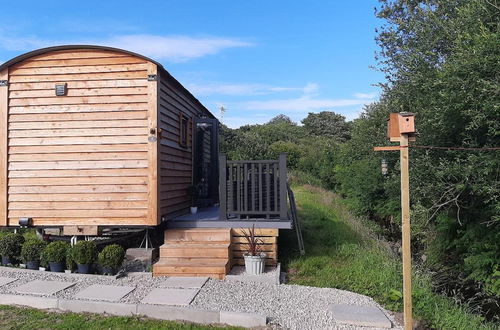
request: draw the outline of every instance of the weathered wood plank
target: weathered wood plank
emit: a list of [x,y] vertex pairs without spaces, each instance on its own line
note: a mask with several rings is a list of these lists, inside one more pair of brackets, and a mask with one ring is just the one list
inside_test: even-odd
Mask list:
[[37,217],[43,217],[64,218],[71,217],[80,218],[101,217],[105,216],[114,217],[145,217],[147,214],[147,210],[137,209],[131,209],[125,210],[118,209],[88,210],[81,209],[73,210],[70,209],[66,210],[48,209],[50,210],[9,210],[8,214],[9,218],[16,218],[29,216],[34,218]]
[[119,161],[73,161],[39,162],[9,162],[9,170],[41,170],[46,169],[50,170],[83,169],[110,169],[133,168],[148,168],[148,160],[121,160]]
[[86,152],[84,153],[115,152],[147,152],[147,146],[144,142],[143,144],[115,144],[91,145],[93,144],[85,145],[65,145],[59,146],[55,145],[43,146],[15,146],[9,147],[9,155],[20,154],[41,154]]
[[[7,182],[8,178],[7,174],[8,164],[7,152],[8,148],[8,129],[7,125],[8,121],[8,86],[0,86],[0,226],[5,226],[7,223]],[[0,80],[8,80],[8,69],[4,69],[0,74]]]
[[[110,88],[89,88],[81,89],[71,88],[68,86],[66,97],[91,96],[104,96],[127,95],[142,95],[146,94],[146,87],[132,87]],[[49,90],[38,90],[16,91],[12,91],[8,94],[10,99],[30,98],[38,97],[36,98],[49,98],[55,96],[55,83],[53,88]]]
[[100,143],[105,144],[135,144],[144,142],[148,137],[144,135],[142,136],[120,136],[76,137],[68,137],[34,138],[15,138],[9,139],[9,146],[22,146],[45,145],[77,145],[96,144]]
[[38,201],[34,202],[9,202],[9,210],[49,210],[53,209],[60,210],[76,210],[74,209],[83,210],[90,210],[129,209],[146,209],[147,205],[145,201],[115,201],[93,202],[82,202],[70,201],[66,202],[58,201],[49,201],[47,202]]
[[111,80],[132,79],[143,78],[147,77],[147,70],[137,70],[135,71],[112,72],[92,73],[59,74],[41,75],[26,75],[14,76],[10,77],[10,81],[14,83],[25,82],[52,82],[63,81],[67,82],[72,81],[103,80]]
[[44,129],[22,130],[13,130],[9,132],[9,138],[21,138],[28,137],[32,138],[37,137],[72,137],[109,136],[121,136],[125,135],[130,136],[142,135],[143,136],[147,134],[147,129],[144,127],[130,127],[126,128],[98,128],[76,129],[77,128],[69,129]]
[[33,68],[13,68],[10,73],[12,76],[27,75],[33,76],[38,75],[49,75],[53,74],[57,75],[64,74],[95,73],[122,72],[145,70],[147,69],[148,63],[144,63],[140,64],[120,64],[112,65],[114,64],[102,65],[79,66],[61,67],[55,67]]
[[90,50],[83,49],[79,50],[58,50],[43,54],[35,56],[30,58],[31,61],[40,61],[60,59],[73,59],[94,58],[117,57],[124,57],[129,55],[124,53],[107,50]]
[[50,194],[9,194],[9,202],[42,202],[46,201],[53,202],[74,202],[97,201],[142,201],[146,204],[147,198],[147,193],[97,193],[93,194],[79,193],[72,193],[56,194],[52,193]]
[[9,156],[9,161],[14,162],[22,162],[45,161],[55,161],[78,160],[143,160],[147,159],[147,152],[99,152],[90,152],[88,153],[65,153],[59,154],[55,153],[45,154],[14,154]]
[[97,121],[80,121],[58,122],[17,122],[9,124],[9,130],[26,130],[59,129],[66,129],[70,128],[72,129],[95,128],[130,128],[137,127],[135,128],[143,127],[146,131],[147,127],[147,120],[99,120]]
[[84,113],[107,112],[139,111],[147,111],[147,103],[143,102],[144,103],[124,103],[102,104],[81,104],[67,105],[29,106],[9,107],[9,114],[29,114],[28,119],[33,114],[43,114],[66,113]]
[[33,120],[40,121],[70,121],[93,120],[103,120],[110,119],[108,120],[133,119],[147,119],[147,111],[127,111],[125,112],[98,112],[94,113],[90,112],[70,113],[39,114],[35,116],[31,114],[10,114],[9,118],[9,122],[32,122]]
[[[146,225],[146,217],[99,217],[95,216],[97,217],[83,218],[65,217],[61,218],[49,217],[36,217],[35,221],[38,226],[53,226],[76,225],[84,225],[115,226],[118,224],[122,226],[126,226],[128,225],[133,226],[142,225]],[[17,218],[9,218],[9,225],[13,226],[17,226],[19,219]]]
[[116,57],[86,58],[72,59],[55,59],[49,60],[49,59],[41,61],[39,60],[27,60],[22,62],[17,68],[25,68],[60,67],[83,66],[105,65],[110,64],[144,64],[147,62],[145,60],[137,57],[129,56],[118,56]]
[[[8,103],[13,106],[46,105],[60,105],[85,104],[105,104],[122,103],[124,100],[124,96],[118,95],[120,96],[114,95],[110,96],[94,96],[56,97],[34,98],[12,99]],[[129,95],[126,97],[126,101],[138,103],[147,102],[147,95]]]
[[96,185],[75,186],[71,185],[67,186],[36,186],[8,187],[9,194],[48,194],[53,193],[57,194],[68,193],[112,193],[119,192],[126,193],[143,192],[147,192],[148,190],[146,185],[104,185],[94,184]]
[[[143,79],[114,80],[104,80],[72,81],[68,83],[68,89],[109,88],[113,87],[117,88],[124,87],[147,87],[147,81],[143,76]],[[66,83],[66,81],[62,80],[58,82],[38,82],[18,83],[14,83],[10,84],[9,91],[26,91],[45,90],[49,90],[54,91],[55,85],[59,83]]]
[[126,185],[130,184],[139,185],[143,185],[147,184],[147,177],[100,177],[97,179],[94,177],[71,177],[63,178],[58,177],[54,178],[13,178],[9,179],[8,187],[19,186],[37,186],[41,185],[43,186],[48,185],[46,186],[83,185],[92,185],[97,183],[102,184],[115,184]]
[[[149,171],[148,198],[148,223],[151,225],[157,225],[161,220],[161,216],[159,212],[158,202],[159,196],[158,171],[158,154],[159,144],[157,141],[159,137],[158,130],[158,112],[157,108],[158,104],[158,86],[157,81],[153,80],[148,82],[148,125],[150,132],[150,139],[148,145],[148,167]],[[158,69],[156,64],[152,63],[148,63],[147,67],[148,75],[158,75]]]

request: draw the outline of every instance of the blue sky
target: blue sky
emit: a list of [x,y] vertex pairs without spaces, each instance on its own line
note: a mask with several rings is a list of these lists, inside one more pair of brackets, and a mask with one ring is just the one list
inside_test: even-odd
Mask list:
[[298,122],[310,112],[329,110],[343,114],[349,119],[356,118],[364,105],[377,99],[380,89],[373,85],[383,80],[383,74],[369,67],[375,64],[375,28],[382,23],[374,17],[375,0],[346,1],[337,0],[309,1],[258,1],[187,0],[181,1],[95,1],[91,0],[73,1],[24,1],[6,1],[0,12],[0,63],[22,53],[43,47],[64,44],[96,44],[112,46],[137,52],[156,59],[218,117],[221,104],[226,110],[221,121],[231,127],[254,123],[263,123],[282,112]]

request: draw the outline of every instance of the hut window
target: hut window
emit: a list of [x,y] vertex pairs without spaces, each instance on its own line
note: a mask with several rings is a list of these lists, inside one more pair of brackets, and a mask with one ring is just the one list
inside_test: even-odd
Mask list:
[[183,114],[181,114],[180,117],[180,131],[179,142],[180,146],[185,147],[187,147],[188,143],[188,130],[189,118]]

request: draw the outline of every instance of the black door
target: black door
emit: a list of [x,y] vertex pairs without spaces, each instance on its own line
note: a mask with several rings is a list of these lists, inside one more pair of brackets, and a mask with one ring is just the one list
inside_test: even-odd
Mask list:
[[218,166],[219,144],[219,122],[215,119],[201,118],[195,120],[194,124],[195,136],[195,150],[193,167],[194,177],[194,183],[198,190],[197,202],[199,206],[211,206],[218,202],[218,178],[219,170]]

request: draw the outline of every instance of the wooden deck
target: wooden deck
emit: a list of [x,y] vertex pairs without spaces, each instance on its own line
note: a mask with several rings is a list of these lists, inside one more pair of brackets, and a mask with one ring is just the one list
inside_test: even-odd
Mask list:
[[284,220],[280,219],[269,219],[263,218],[245,219],[235,218],[220,219],[220,211],[218,206],[212,206],[214,207],[200,208],[196,214],[187,214],[180,216],[168,221],[167,226],[169,228],[250,228],[253,226],[257,228],[292,229],[292,220],[288,219]]

